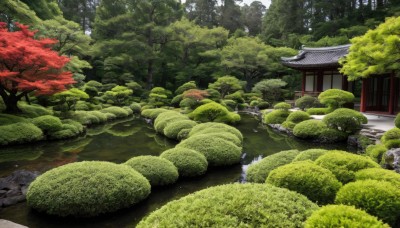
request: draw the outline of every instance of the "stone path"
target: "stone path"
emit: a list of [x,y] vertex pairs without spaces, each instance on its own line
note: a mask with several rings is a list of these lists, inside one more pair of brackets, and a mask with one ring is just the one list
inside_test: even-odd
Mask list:
[[1,219],[0,220],[0,227],[3,228],[28,228],[28,227],[15,223],[12,222],[7,220]]

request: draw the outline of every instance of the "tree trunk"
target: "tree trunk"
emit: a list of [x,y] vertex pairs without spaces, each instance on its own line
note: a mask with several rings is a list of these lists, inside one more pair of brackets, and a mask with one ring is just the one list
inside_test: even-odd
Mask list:
[[147,77],[147,89],[151,89],[153,86],[153,60],[148,60],[148,64]]
[[14,94],[10,94],[6,99],[3,99],[5,103],[6,107],[5,113],[21,113],[21,111],[18,107],[17,104],[20,98],[18,97]]

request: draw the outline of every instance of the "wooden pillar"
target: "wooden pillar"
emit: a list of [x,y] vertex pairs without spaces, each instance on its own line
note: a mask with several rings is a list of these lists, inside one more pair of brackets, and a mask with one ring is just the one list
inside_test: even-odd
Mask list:
[[302,95],[303,97],[305,93],[306,81],[306,71],[301,71],[303,72],[302,81]]
[[390,85],[389,98],[389,102],[388,106],[389,106],[388,110],[389,114],[394,114],[394,105],[395,89],[395,77],[393,71],[390,76]]
[[368,79],[362,79],[361,97],[360,106],[360,112],[364,112],[366,111],[366,107],[367,91],[365,90],[367,90],[366,86],[367,88],[367,84],[366,80]]
[[348,91],[348,81],[346,76],[342,75],[342,90],[347,91]]
[[319,70],[318,72],[317,70],[317,89],[316,87],[317,92],[322,92],[323,88],[323,78],[324,72],[323,70]]

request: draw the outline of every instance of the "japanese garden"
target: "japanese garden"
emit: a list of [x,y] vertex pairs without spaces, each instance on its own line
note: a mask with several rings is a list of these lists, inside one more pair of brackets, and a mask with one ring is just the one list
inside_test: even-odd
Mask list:
[[400,227],[400,0],[258,0],[6,0],[0,3],[0,227],[255,227],[383,227]]

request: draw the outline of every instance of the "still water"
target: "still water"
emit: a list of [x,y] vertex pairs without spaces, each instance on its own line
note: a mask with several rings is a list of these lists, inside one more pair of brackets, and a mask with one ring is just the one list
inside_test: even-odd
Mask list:
[[[209,170],[204,176],[192,179],[180,180],[172,186],[153,189],[151,195],[144,201],[130,208],[118,211],[114,213],[90,219],[82,219],[60,218],[41,214],[29,209],[25,202],[0,210],[0,219],[6,219],[32,228],[67,227],[134,227],[142,218],[170,201],[208,187],[235,182],[245,182],[244,172],[249,164],[254,161],[283,150],[294,149],[304,150],[311,148],[320,148],[350,150],[345,144],[326,145],[324,146],[297,140],[291,137],[277,133],[273,130],[262,125],[254,117],[247,115],[242,115],[242,122],[236,126],[244,136],[244,146],[241,164],[229,167]],[[86,136],[72,140],[37,144],[31,146],[11,147],[4,149],[0,149],[0,177],[9,175],[12,171],[22,169],[44,172],[54,167],[77,161],[97,160],[121,163],[132,157],[140,155],[153,155],[157,156],[165,150],[174,147],[177,142],[168,139],[155,133],[152,127],[139,117],[127,119],[88,129]]]

